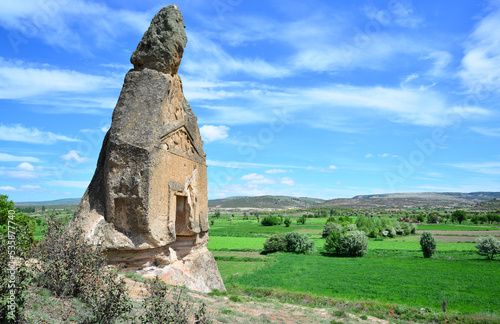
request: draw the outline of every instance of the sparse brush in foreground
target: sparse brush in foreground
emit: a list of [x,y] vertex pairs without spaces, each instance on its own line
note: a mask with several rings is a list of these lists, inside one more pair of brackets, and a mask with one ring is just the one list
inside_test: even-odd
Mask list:
[[[157,277],[148,283],[147,289],[150,294],[143,302],[144,312],[140,318],[142,323],[147,324],[183,324],[188,323],[189,318],[193,311],[189,305],[182,303],[181,298],[182,292],[180,289],[172,302],[168,298],[168,289],[164,282]],[[195,323],[200,324],[208,324],[213,322],[207,317],[205,304],[202,304],[201,307],[194,312]]]
[[35,269],[38,284],[51,290],[58,296],[72,296],[80,298],[89,306],[92,312],[92,316],[85,323],[110,323],[129,312],[132,308],[124,281],[117,279],[117,274],[105,270],[106,263],[102,247],[98,245],[90,245],[80,230],[67,231],[64,224],[51,217],[47,221],[47,232],[45,238],[40,244],[36,253],[38,260]]
[[29,217],[22,213],[14,210],[14,202],[7,200],[8,196],[4,195],[0,195],[0,323],[17,323],[21,321],[23,309],[31,277],[26,264],[28,257],[28,251],[33,241],[33,222]]

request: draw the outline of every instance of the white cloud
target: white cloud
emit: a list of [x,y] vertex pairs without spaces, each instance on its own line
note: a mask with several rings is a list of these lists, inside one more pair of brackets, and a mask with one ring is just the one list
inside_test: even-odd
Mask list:
[[269,179],[262,175],[257,174],[255,173],[251,173],[253,174],[248,174],[241,177],[240,180],[248,181],[248,184],[254,185],[261,184],[275,184],[276,182],[275,180]]
[[462,61],[461,69],[458,74],[465,86],[472,91],[476,92],[481,91],[500,91],[500,9],[496,9],[478,22],[465,45],[464,54]]
[[0,190],[4,191],[23,192],[40,192],[45,191],[42,187],[35,185],[21,185],[20,187],[16,188],[9,186],[2,186],[1,185]]
[[334,170],[338,169],[338,167],[334,165],[330,165],[329,168],[330,170]]
[[34,166],[27,162],[23,162],[16,167],[14,168],[2,168],[2,170],[0,170],[0,173],[5,174],[7,177],[17,179],[37,179],[40,175],[36,172],[38,171],[42,171],[43,169],[44,168],[40,167],[35,168]]
[[460,107],[452,106],[444,95],[430,90],[421,90],[386,88],[377,86],[375,87],[360,87],[340,85],[336,85],[322,88],[308,89],[304,90],[302,95],[309,101],[317,105],[321,104],[328,109],[333,109],[349,107],[355,109],[362,109],[366,111],[371,111],[383,114],[391,121],[399,123],[407,123],[424,126],[444,126],[452,124],[455,120],[449,116],[458,116],[462,118],[480,117],[489,115],[490,113],[487,109],[479,107]]
[[228,53],[218,44],[208,38],[206,34],[201,35],[193,31],[187,31],[189,42],[189,50],[184,55],[183,60],[182,71],[186,72],[192,76],[201,77],[206,79],[213,78],[217,78],[225,75],[237,73],[243,73],[258,78],[268,78],[283,77],[291,74],[287,69],[276,64],[269,63],[259,58],[234,58]]
[[[120,88],[121,82],[119,79],[95,75],[86,74],[70,70],[33,66],[28,63],[20,61],[14,62],[7,62],[0,57],[0,77],[3,81],[0,85],[0,99],[16,99],[34,104],[57,105],[72,107],[78,106],[100,108],[112,108],[117,99],[112,99],[105,94],[107,90]],[[88,94],[89,92],[94,95],[90,98],[86,98],[81,94]],[[47,97],[51,97],[50,101]]]
[[87,188],[89,184],[89,181],[77,181],[59,180],[53,180],[48,183],[53,186],[58,186],[76,188]]
[[369,153],[365,155],[365,158],[371,158],[374,156],[370,153]]
[[68,152],[68,153],[61,156],[62,160],[67,161],[73,161],[79,163],[83,163],[89,160],[87,159],[89,158],[80,156],[80,152],[76,150],[72,150]]
[[294,186],[295,184],[294,180],[289,177],[284,177],[281,179],[281,183],[286,185],[289,186]]
[[74,142],[80,142],[81,140],[72,138],[62,135],[40,130],[36,128],[26,128],[21,125],[7,126],[0,123],[0,140],[9,141],[13,141],[29,143],[42,144],[53,144],[59,141]]
[[29,163],[25,162],[24,162],[20,164],[19,164],[17,168],[20,170],[29,171],[35,171],[35,170],[34,166]]
[[0,1],[0,25],[6,29],[13,31],[9,38],[15,51],[22,45],[33,38],[38,38],[50,45],[57,46],[70,51],[89,52],[89,39],[92,39],[92,46],[103,47],[117,46],[117,37],[127,35],[131,33],[140,35],[146,30],[153,13],[144,13],[125,10],[114,10],[105,5],[81,0],[50,1],[24,0],[22,4],[14,5],[8,1]]
[[228,132],[230,129],[229,127],[222,125],[218,126],[210,125],[205,125],[201,127],[200,128],[200,132],[202,137],[205,142],[211,142],[224,139],[228,137]]
[[38,158],[26,156],[16,156],[8,154],[2,153],[0,153],[0,162],[24,162],[22,161],[29,162],[40,162],[40,160]]
[[288,172],[288,170],[280,169],[269,169],[271,170],[266,170],[265,173],[270,174],[286,173]]

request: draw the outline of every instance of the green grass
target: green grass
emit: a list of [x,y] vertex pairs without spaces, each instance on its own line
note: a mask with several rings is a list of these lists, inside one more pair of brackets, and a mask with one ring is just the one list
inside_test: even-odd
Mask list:
[[210,240],[208,246],[208,250],[226,250],[249,251],[261,251],[264,243],[266,239],[257,237],[254,238],[250,237],[226,237],[210,236]]
[[[420,256],[400,256],[396,253],[383,256],[374,254],[359,258],[335,258],[318,255],[299,255],[282,253],[276,255],[277,261],[261,268],[257,268],[247,271],[245,275],[229,276],[226,274],[234,274],[223,261],[219,265],[227,286],[236,285],[254,287],[270,287],[297,292],[306,292],[321,296],[337,297],[355,300],[364,300],[369,299],[418,307],[426,307],[436,310],[440,309],[443,298],[447,299],[449,311],[471,312],[476,313],[481,312],[492,313],[500,310],[500,282],[499,261],[437,258],[425,259]],[[237,266],[230,263],[231,268]]]
[[[500,227],[497,225],[485,224],[481,225],[477,225],[469,224],[465,225],[443,224],[418,224],[418,230],[428,230],[451,231],[485,231],[500,230]],[[470,234],[473,235],[473,233]]]

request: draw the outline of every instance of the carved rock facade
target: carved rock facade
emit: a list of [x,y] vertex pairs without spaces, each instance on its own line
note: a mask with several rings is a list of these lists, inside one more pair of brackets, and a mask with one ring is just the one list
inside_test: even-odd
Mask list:
[[182,16],[177,6],[167,6],[156,15],[131,59],[135,68],[127,73],[122,90],[113,114],[111,127],[105,137],[94,176],[81,201],[70,227],[80,227],[93,242],[105,243],[109,263],[123,266],[125,271],[134,272],[149,277],[159,276],[167,283],[186,286],[191,289],[206,292],[225,289],[214,258],[206,247],[208,240],[207,170],[205,156],[196,118],[184,96],[180,77],[176,74],[186,41]]

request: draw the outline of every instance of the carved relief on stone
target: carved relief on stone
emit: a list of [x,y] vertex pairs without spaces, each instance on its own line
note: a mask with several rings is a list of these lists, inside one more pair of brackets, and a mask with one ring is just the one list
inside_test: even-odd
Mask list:
[[166,148],[171,151],[178,153],[184,153],[190,156],[196,152],[192,142],[191,138],[185,129],[181,128],[182,129],[177,130],[163,138],[163,144],[167,146]]

